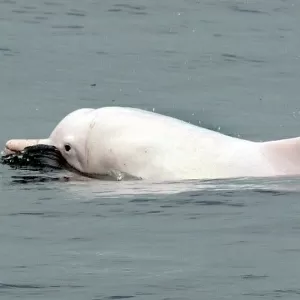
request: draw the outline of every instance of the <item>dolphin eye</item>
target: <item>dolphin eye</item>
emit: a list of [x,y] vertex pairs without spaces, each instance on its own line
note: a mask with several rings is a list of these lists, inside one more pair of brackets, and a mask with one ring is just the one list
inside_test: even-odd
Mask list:
[[71,146],[69,144],[65,144],[64,147],[67,152],[71,150]]

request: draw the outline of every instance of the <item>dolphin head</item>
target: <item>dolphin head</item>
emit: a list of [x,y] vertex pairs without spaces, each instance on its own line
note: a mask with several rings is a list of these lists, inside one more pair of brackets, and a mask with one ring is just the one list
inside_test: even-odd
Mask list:
[[87,173],[87,157],[88,153],[87,140],[91,126],[91,118],[90,113],[94,110],[85,108],[74,111],[61,120],[47,139],[17,139],[8,141],[3,152],[2,163],[13,165],[26,166],[46,167],[62,169],[66,169],[73,172],[83,174]]

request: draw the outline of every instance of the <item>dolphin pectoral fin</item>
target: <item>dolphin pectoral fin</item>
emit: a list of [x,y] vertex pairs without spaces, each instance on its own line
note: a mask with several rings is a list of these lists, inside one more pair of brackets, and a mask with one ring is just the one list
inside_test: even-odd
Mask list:
[[110,176],[117,181],[122,181],[124,178],[124,174],[121,174],[123,173],[117,170],[112,170],[108,172],[109,177]]
[[111,181],[111,180],[116,181],[137,180],[141,180],[142,178],[128,174],[129,173],[118,171],[120,170],[111,169],[105,174],[86,174],[88,173],[82,174],[85,176],[96,179],[106,181],[106,180]]
[[107,175],[118,181],[131,180],[141,180],[142,178],[135,176],[132,175],[125,172],[122,172],[118,170],[110,170]]
[[280,171],[283,175],[296,175],[300,174],[300,137],[296,138],[292,138],[272,141],[270,141],[261,143],[261,149],[262,153],[269,162],[272,167],[276,170]]

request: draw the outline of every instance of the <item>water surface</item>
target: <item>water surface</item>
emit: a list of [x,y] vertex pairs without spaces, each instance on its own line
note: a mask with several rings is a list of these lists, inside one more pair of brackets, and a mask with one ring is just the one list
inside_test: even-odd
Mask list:
[[[76,108],[112,105],[134,106],[163,113],[231,135],[254,140],[263,140],[299,136],[299,51],[300,47],[299,4],[295,1],[170,1],[77,1],[58,0],[54,1],[24,1],[2,0],[0,4],[0,126],[0,144],[11,138],[47,137],[59,120]],[[130,182],[81,182],[47,181],[58,174],[38,175],[45,180],[20,180],[20,176],[37,176],[37,173],[17,171],[1,165],[0,296],[4,299],[155,299],[298,299],[300,294],[299,179],[247,179],[203,182],[197,181],[157,184]]]

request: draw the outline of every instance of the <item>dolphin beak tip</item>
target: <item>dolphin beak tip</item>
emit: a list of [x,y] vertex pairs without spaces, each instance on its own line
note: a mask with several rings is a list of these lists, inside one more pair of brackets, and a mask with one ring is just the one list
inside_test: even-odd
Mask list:
[[26,147],[36,145],[40,143],[40,141],[44,141],[45,140],[35,139],[11,139],[6,142],[5,147],[1,154],[7,155],[17,153],[23,151]]

